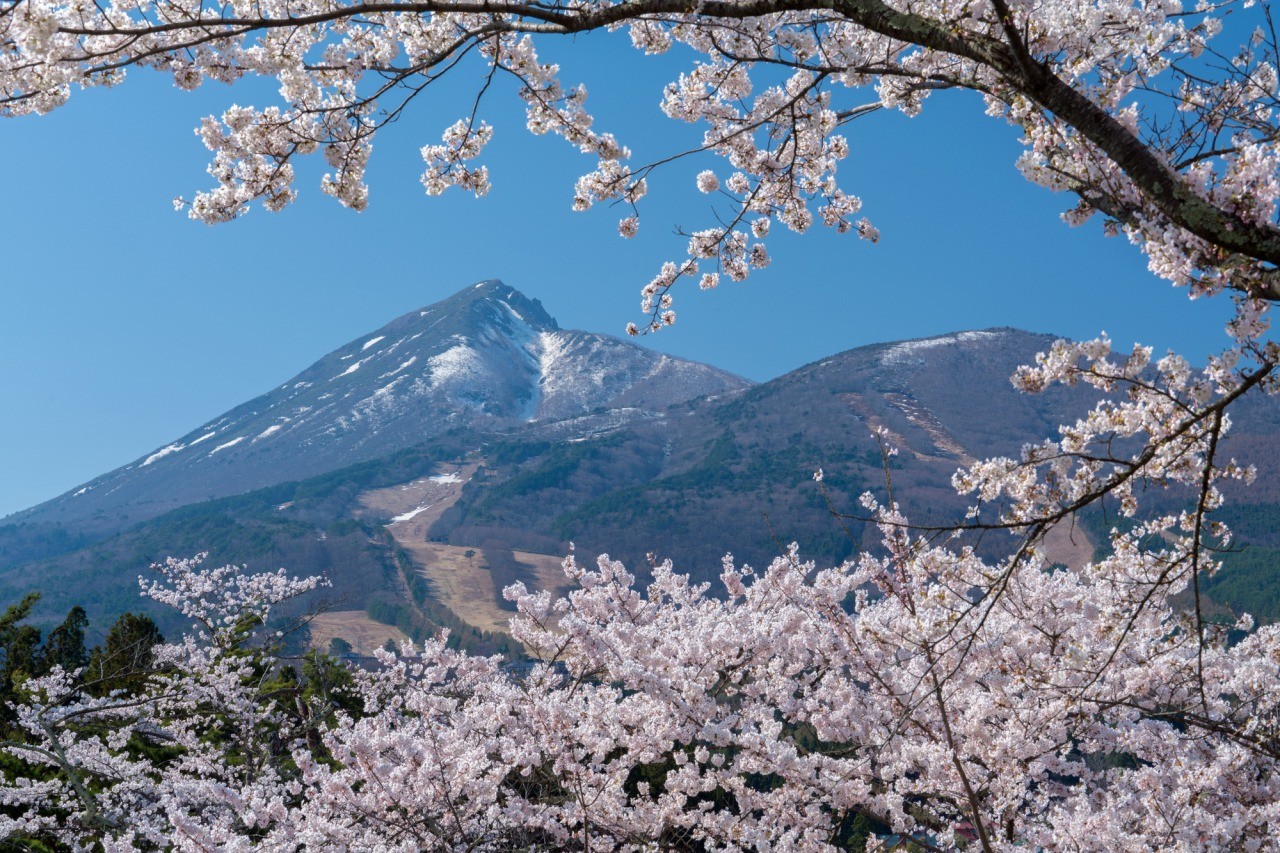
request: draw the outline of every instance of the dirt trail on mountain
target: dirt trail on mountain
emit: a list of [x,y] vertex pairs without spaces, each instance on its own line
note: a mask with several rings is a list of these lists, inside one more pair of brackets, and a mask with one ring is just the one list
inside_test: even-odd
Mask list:
[[[891,445],[907,451],[920,460],[944,465],[954,460],[956,467],[967,467],[978,461],[931,412],[906,394],[884,393],[884,398],[907,417],[908,421],[925,432],[934,447],[921,449],[912,445],[905,436],[888,428],[881,417],[870,407],[861,395],[849,392],[838,395],[858,418],[868,425],[871,430],[883,430],[886,439]],[[1077,569],[1093,559],[1094,545],[1084,531],[1067,519],[1048,531],[1041,543],[1041,551],[1049,563],[1061,563]]]
[[[427,536],[432,524],[461,497],[462,491],[481,463],[469,463],[442,467],[441,473],[401,485],[366,491],[357,498],[367,515],[393,521],[385,525],[397,543],[410,555],[419,574],[428,580],[437,599],[468,624],[485,631],[508,632],[511,613],[497,606],[492,578],[480,549],[428,541]],[[556,590],[566,585],[560,557],[514,550],[515,559],[531,567],[536,589]]]

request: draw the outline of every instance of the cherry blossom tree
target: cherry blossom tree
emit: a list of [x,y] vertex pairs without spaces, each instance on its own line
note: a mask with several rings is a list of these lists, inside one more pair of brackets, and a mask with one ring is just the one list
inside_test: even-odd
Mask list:
[[[1197,520],[1183,512],[1112,533],[1112,555],[1078,569],[1052,569],[1031,549],[994,564],[966,548],[934,545],[910,530],[897,510],[866,497],[885,546],[844,565],[821,570],[792,551],[759,574],[726,558],[720,597],[660,564],[643,594],[623,566],[602,556],[593,570],[567,559],[564,570],[577,589],[563,599],[510,587],[520,611],[512,630],[542,660],[522,679],[490,660],[448,649],[446,636],[391,654],[346,686],[358,700],[335,713],[280,686],[281,662],[251,640],[271,606],[317,583],[171,560],[145,592],[196,620],[198,632],[155,652],[160,665],[145,689],[93,697],[63,668],[27,683],[17,716],[26,735],[2,746],[24,766],[0,787],[0,832],[11,838],[42,838],[77,848],[479,850],[542,849],[881,849],[906,843],[927,849],[1164,850],[1274,849],[1280,782],[1280,628],[1238,623],[1246,638],[1229,644],[1225,628],[1197,624],[1170,600],[1197,577]],[[1024,483],[984,464],[957,477],[981,490],[1023,490],[1014,503],[1035,503]],[[1181,461],[1164,470],[1179,479]]]
[[281,816],[288,777],[287,744],[302,736],[324,709],[306,704],[302,691],[292,689],[270,647],[254,641],[273,605],[318,586],[319,578],[296,580],[279,573],[250,576],[231,566],[201,571],[199,557],[154,566],[162,580],[143,582],[144,595],[175,608],[194,622],[194,630],[179,642],[152,647],[153,671],[137,688],[100,691],[91,670],[54,667],[48,675],[28,680],[22,687],[26,700],[16,704],[18,726],[2,749],[23,765],[7,774],[0,818],[0,838],[51,838],[78,850],[101,844],[112,850],[174,844],[209,849],[237,838],[252,839],[259,824]]
[[[774,223],[802,232],[816,222],[875,241],[878,234],[854,191],[838,181],[838,164],[850,153],[843,126],[877,108],[917,112],[938,88],[981,92],[988,113],[1021,129],[1027,149],[1017,164],[1028,179],[1078,199],[1066,216],[1073,225],[1099,215],[1108,234],[1123,234],[1147,254],[1153,271],[1197,295],[1230,289],[1248,304],[1280,297],[1280,235],[1275,216],[1277,45],[1268,3],[1064,0],[1036,4],[993,0],[631,0],[625,3],[512,0],[407,0],[403,2],[188,0],[3,0],[0,4],[0,113],[45,113],[66,103],[75,88],[118,85],[131,67],[148,66],[173,75],[176,85],[191,90],[208,78],[232,83],[250,73],[278,81],[279,105],[233,108],[203,121],[198,133],[213,154],[214,187],[177,203],[197,219],[213,223],[240,216],[255,200],[276,211],[295,199],[293,160],[320,152],[331,167],[322,190],[357,210],[368,204],[364,176],[375,136],[423,91],[464,62],[476,61],[489,69],[474,108],[423,149],[427,193],[458,187],[483,195],[490,179],[479,159],[493,132],[482,103],[496,77],[515,79],[532,134],[554,133],[597,161],[575,184],[574,208],[614,201],[632,209],[618,224],[623,237],[636,234],[648,174],[659,164],[634,164],[624,141],[594,127],[584,84],[561,79],[558,67],[538,58],[545,40],[596,30],[624,31],[644,54],[677,53],[688,66],[661,94],[667,116],[704,127],[703,149],[724,162],[698,175],[697,187],[732,202],[732,216],[690,236],[686,257],[667,264],[643,290],[649,329],[674,322],[672,286],[687,276],[709,289],[724,275],[737,281],[770,261],[764,241]],[[1241,308],[1253,323],[1261,307]]]
[[[609,29],[645,54],[673,53],[688,65],[662,92],[666,115],[704,128],[701,151],[720,159],[696,178],[697,189],[732,203],[732,217],[688,235],[687,250],[643,287],[643,330],[673,324],[674,287],[688,277],[707,290],[767,264],[770,229],[824,225],[874,241],[879,233],[837,171],[849,152],[844,127],[874,109],[921,110],[940,88],[981,92],[989,115],[1019,128],[1027,147],[1016,165],[1032,182],[1072,195],[1068,224],[1094,219],[1147,254],[1151,270],[1197,297],[1226,292],[1237,302],[1228,347],[1201,369],[1141,347],[1119,355],[1107,340],[1058,344],[1013,377],[1029,393],[1058,383],[1094,385],[1104,398],[1056,437],[957,472],[953,484],[974,503],[966,520],[933,530],[910,524],[887,489],[856,512],[876,525],[881,541],[842,566],[815,567],[793,551],[758,573],[726,561],[720,590],[693,585],[663,563],[646,590],[606,556],[592,569],[565,562],[576,589],[562,600],[511,588],[520,611],[512,632],[542,661],[524,679],[434,641],[351,676],[356,705],[340,710],[276,682],[287,667],[252,639],[270,606],[314,583],[172,562],[147,593],[198,621],[196,634],[156,651],[157,673],[131,693],[94,694],[64,668],[28,682],[14,710],[25,734],[3,747],[25,770],[7,773],[0,794],[2,831],[76,846],[309,849],[832,849],[905,843],[929,849],[1274,850],[1280,824],[1280,630],[1205,620],[1197,592],[1231,533],[1217,519],[1225,483],[1254,476],[1223,450],[1232,404],[1244,394],[1276,392],[1280,348],[1267,338],[1269,305],[1280,297],[1276,112],[1278,44],[1267,3],[956,0],[653,0],[553,2],[526,0],[258,0],[0,0],[0,111],[15,116],[61,107],[77,87],[116,85],[136,65],[165,71],[183,88],[255,74],[279,81],[280,105],[232,108],[200,125],[215,186],[177,204],[206,223],[234,219],[255,202],[277,211],[295,199],[293,160],[320,152],[331,167],[321,187],[345,206],[363,209],[373,138],[425,89],[465,61],[516,81],[532,134],[556,133],[595,161],[574,187],[574,207],[621,204],[620,235],[636,236],[652,164],[634,164],[624,141],[594,127],[585,89],[538,56],[546,39]],[[423,150],[425,190],[487,192],[485,82],[472,109]],[[1120,514],[1104,556],[1077,567],[1046,564],[1044,535],[1103,498]],[[1155,486],[1182,490],[1181,509],[1143,503]],[[1003,534],[1007,548],[978,556],[970,536]]]

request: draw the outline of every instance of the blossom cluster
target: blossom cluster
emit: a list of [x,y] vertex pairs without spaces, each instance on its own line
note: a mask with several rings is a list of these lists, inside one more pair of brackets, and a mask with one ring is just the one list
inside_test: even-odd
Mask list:
[[241,0],[5,0],[0,3],[0,115],[42,114],[64,104],[75,88],[118,85],[130,67],[147,66],[172,74],[180,89],[254,74],[277,81],[281,105],[261,108],[237,106],[205,119],[197,133],[213,154],[214,188],[177,203],[195,219],[217,223],[243,214],[255,200],[276,211],[295,199],[293,160],[320,151],[332,168],[321,189],[356,210],[369,203],[364,177],[375,136],[423,90],[462,64],[480,63],[483,82],[471,113],[444,131],[443,144],[425,146],[423,184],[433,196],[455,185],[482,196],[490,187],[487,167],[476,163],[493,130],[482,118],[483,99],[513,80],[531,133],[557,135],[596,162],[575,184],[570,204],[583,211],[604,202],[628,207],[617,229],[625,237],[635,236],[650,171],[677,155],[638,166],[616,136],[595,128],[584,84],[563,81],[560,66],[542,60],[537,47],[548,39],[595,30],[626,30],[631,45],[648,56],[667,53],[678,43],[688,65],[661,93],[660,107],[668,118],[702,127],[702,144],[686,154],[711,155],[721,165],[698,172],[695,187],[713,198],[719,225],[695,231],[687,253],[645,288],[642,306],[652,330],[675,322],[669,297],[679,278],[694,278],[706,290],[721,276],[740,281],[769,260],[763,242],[772,222],[801,233],[818,223],[875,242],[880,234],[837,169],[853,152],[848,125],[881,108],[917,114],[936,90],[958,88],[982,92],[989,113],[1018,127],[1027,147],[1017,165],[1030,180],[1079,199],[1063,217],[1077,225],[1101,213],[1106,234],[1123,234],[1148,255],[1151,270],[1197,295],[1228,289],[1244,296],[1236,334],[1254,341],[1263,323],[1257,303],[1280,296],[1280,230],[1274,225],[1280,186],[1275,111],[1280,61],[1271,28],[1259,25],[1239,47],[1221,21],[1263,14],[1248,0],[1190,6],[1176,0],[1142,0],[1130,4],[1077,0],[1032,4],[878,1],[850,4],[734,0],[687,5],[658,0],[541,5],[521,0],[428,0],[374,5],[333,0],[246,3]]

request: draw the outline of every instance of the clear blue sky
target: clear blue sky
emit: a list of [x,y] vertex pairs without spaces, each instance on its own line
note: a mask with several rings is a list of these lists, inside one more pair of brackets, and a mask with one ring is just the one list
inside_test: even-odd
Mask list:
[[[639,289],[663,260],[679,258],[684,243],[671,229],[711,224],[708,198],[692,189],[692,176],[717,160],[685,160],[653,178],[638,239],[616,238],[617,210],[570,213],[571,183],[590,163],[558,139],[530,137],[509,90],[490,98],[488,114],[497,131],[487,160],[496,188],[481,201],[459,193],[428,199],[421,189],[419,151],[465,110],[461,87],[422,98],[408,117],[380,135],[370,172],[371,208],[358,215],[318,192],[319,162],[301,170],[299,202],[280,215],[255,210],[237,223],[209,228],[172,211],[171,198],[207,187],[207,153],[192,132],[200,117],[235,103],[273,103],[271,87],[209,84],[194,94],[178,92],[164,76],[138,71],[116,90],[76,93],[67,107],[48,116],[0,122],[3,193],[4,307],[0,315],[0,400],[0,515],[22,509],[154,450],[205,420],[280,383],[325,353],[411,309],[433,302],[477,280],[496,277],[540,300],[562,325],[617,334],[638,316]],[[1146,273],[1144,259],[1123,240],[1105,240],[1096,224],[1069,230],[1057,217],[1072,202],[1023,182],[1012,165],[1020,150],[1014,130],[985,116],[971,95],[934,95],[919,119],[881,111],[848,127],[852,155],[841,168],[846,189],[859,194],[884,239],[875,246],[819,228],[799,239],[776,230],[769,243],[774,264],[745,283],[702,294],[689,287],[678,301],[679,324],[641,343],[763,381],[828,354],[872,342],[1003,324],[1080,338],[1106,330],[1123,346],[1137,340],[1199,357],[1222,346],[1227,303],[1194,303]],[[701,132],[665,119],[656,106],[671,67],[643,59],[621,41],[591,37],[559,51],[568,79],[587,81],[600,128],[615,131],[643,163],[698,140]]]

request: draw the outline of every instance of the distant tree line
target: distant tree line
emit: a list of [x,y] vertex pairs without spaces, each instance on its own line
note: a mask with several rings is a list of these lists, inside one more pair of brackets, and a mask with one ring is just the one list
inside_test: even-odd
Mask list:
[[41,595],[33,591],[16,604],[10,605],[0,617],[0,730],[0,739],[14,738],[15,706],[22,699],[22,689],[29,679],[46,677],[56,666],[68,671],[82,670],[85,690],[96,697],[120,690],[128,691],[152,669],[152,649],[164,639],[153,620],[146,616],[130,612],[123,613],[108,629],[102,643],[89,648],[85,645],[89,619],[81,606],[73,607],[62,622],[43,636],[41,629],[26,622]]

